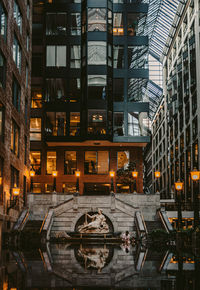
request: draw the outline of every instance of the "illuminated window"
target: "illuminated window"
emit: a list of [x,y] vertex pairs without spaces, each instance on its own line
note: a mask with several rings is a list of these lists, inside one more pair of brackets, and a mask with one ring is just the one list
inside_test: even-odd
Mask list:
[[107,174],[109,170],[109,152],[107,151],[86,151],[85,154],[84,169],[84,173],[87,174]]
[[21,47],[18,40],[14,34],[13,49],[13,59],[18,69],[21,70]]
[[34,170],[36,175],[40,175],[41,173],[41,152],[39,151],[30,151],[30,161],[31,169],[33,169]]
[[41,89],[36,89],[32,91],[31,104],[31,108],[35,109],[40,108],[42,108],[42,94]]
[[47,152],[46,169],[46,173],[48,174],[52,174],[52,171],[56,171],[56,152],[54,151],[49,151]]
[[30,140],[33,141],[41,141],[41,118],[30,118]]
[[70,112],[70,136],[79,136],[80,134],[80,113],[74,112]]
[[113,35],[124,35],[123,17],[123,14],[121,13],[114,13],[113,24]]
[[121,152],[117,152],[117,168],[120,169],[127,169],[129,164],[130,159],[129,155],[130,157],[130,155],[129,151],[119,151]]
[[104,110],[88,110],[88,134],[93,135],[101,136],[106,134],[106,128],[107,118],[106,111]]
[[72,45],[70,49],[70,67],[73,68],[80,68],[81,62],[81,52],[80,45]]
[[41,193],[42,192],[41,183],[33,183],[33,187],[32,192],[38,194],[36,193]]
[[64,174],[75,174],[75,170],[77,169],[77,162],[76,155],[76,151],[65,151],[65,157],[64,170]]

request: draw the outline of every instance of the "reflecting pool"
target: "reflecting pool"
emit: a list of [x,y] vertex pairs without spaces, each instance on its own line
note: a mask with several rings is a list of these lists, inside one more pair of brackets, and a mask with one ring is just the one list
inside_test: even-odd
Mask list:
[[185,253],[179,254],[164,250],[158,252],[139,245],[128,247],[120,245],[98,244],[78,244],[74,245],[70,244],[47,244],[45,247],[27,251],[25,250],[12,250],[4,249],[0,251],[0,289],[7,290],[36,289],[96,289],[94,290],[103,289],[109,290],[114,289],[133,289],[137,290],[142,289],[148,290],[161,289],[167,290],[172,289],[179,289],[183,290],[188,289],[199,289],[200,277],[200,268],[197,259],[193,254]]

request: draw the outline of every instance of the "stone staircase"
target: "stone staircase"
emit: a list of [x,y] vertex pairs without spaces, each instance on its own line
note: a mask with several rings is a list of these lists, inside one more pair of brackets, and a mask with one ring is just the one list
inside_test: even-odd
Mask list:
[[164,231],[164,228],[161,221],[160,220],[157,220],[153,221],[148,221],[144,222],[146,223],[147,230],[149,235],[152,231],[159,229],[163,229]]
[[40,220],[28,220],[23,230],[25,232],[29,231],[32,232],[39,233],[40,231],[40,227],[41,229],[42,223],[44,221]]

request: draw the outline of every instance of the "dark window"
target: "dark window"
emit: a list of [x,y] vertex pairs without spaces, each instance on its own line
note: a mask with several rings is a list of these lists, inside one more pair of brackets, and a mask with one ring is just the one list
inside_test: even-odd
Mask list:
[[71,174],[69,175],[75,174],[75,170],[77,169],[77,164],[76,151],[65,151],[65,153],[64,174]]
[[67,99],[67,87],[66,80],[64,79],[59,78],[55,79],[51,78],[52,79],[46,79],[46,91],[45,100],[48,102],[52,102],[58,100],[63,100],[63,101]]
[[70,67],[73,68],[80,68],[81,60],[81,52],[80,45],[72,45],[70,48]]
[[40,175],[41,173],[41,152],[39,151],[30,151],[30,161],[31,169],[33,169],[34,170],[36,175]]
[[27,125],[28,121],[28,101],[29,100],[25,99],[25,125]]
[[18,27],[21,33],[22,33],[22,15],[18,4],[17,1],[14,1],[14,18],[16,21]]
[[13,47],[13,59],[18,69],[21,71],[21,47],[16,36],[14,36]]
[[119,69],[124,68],[124,46],[114,45],[113,48],[113,66],[114,68],[118,68]]
[[125,134],[124,116],[124,112],[114,112],[114,136],[124,136]]
[[15,168],[12,166],[11,167],[11,189],[15,187],[19,187],[19,171]]
[[66,116],[66,112],[47,112],[46,115],[46,126],[45,131],[46,129],[46,134],[52,136],[66,136],[67,134],[67,125]]
[[193,120],[192,125],[193,134],[193,138],[194,140],[197,136],[198,132],[198,128],[197,117]]
[[123,78],[121,79],[113,79],[113,92],[114,102],[123,102],[124,100],[124,80]]
[[27,148],[28,144],[27,141],[27,137],[25,134],[24,139],[24,163],[26,166],[27,162]]
[[6,62],[5,58],[1,52],[0,50],[0,87],[5,88],[6,86]]
[[143,34],[145,25],[146,15],[142,13],[128,13],[127,18],[127,35],[130,36],[134,36]]
[[5,10],[2,4],[2,2],[0,2],[0,33],[6,41],[7,25],[7,16],[5,12]]
[[80,102],[81,96],[81,82],[79,78],[72,78],[74,79],[69,79],[69,95],[66,101],[73,102]]
[[12,100],[13,104],[17,110],[19,113],[20,111],[20,107],[21,93],[21,89],[18,82],[17,81],[15,77],[13,77],[12,95]]
[[66,34],[66,30],[67,14],[65,13],[47,13],[46,16],[46,35],[64,35]]
[[11,127],[11,150],[15,155],[19,156],[19,137],[20,133],[19,128],[15,122],[16,121],[12,120]]
[[80,13],[71,13],[71,35],[80,35],[81,33],[81,17]]
[[32,76],[36,77],[40,77],[42,74],[43,67],[42,60],[42,55],[38,54],[34,54],[32,58]]
[[88,75],[88,99],[93,100],[106,100],[106,90],[107,82],[106,75]]
[[3,143],[4,137],[4,124],[5,126],[4,121],[5,123],[4,116],[4,108],[2,104],[0,102],[0,141],[2,141]]

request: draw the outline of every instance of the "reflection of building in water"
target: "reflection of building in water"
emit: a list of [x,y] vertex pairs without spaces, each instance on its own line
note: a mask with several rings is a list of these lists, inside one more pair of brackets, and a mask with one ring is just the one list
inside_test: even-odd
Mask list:
[[[130,253],[126,253],[117,246],[107,246],[88,245],[84,247],[73,247],[63,244],[57,245],[53,244],[47,247],[45,251],[39,250],[28,252],[13,252],[12,255],[7,252],[3,252],[1,258],[4,257],[3,265],[0,261],[0,267],[5,267],[4,275],[2,275],[3,271],[0,271],[0,288],[3,284],[8,285],[8,289],[12,288],[23,289],[32,289],[45,288],[58,290],[64,288],[70,289],[80,287],[89,287],[93,289],[100,287],[107,290],[111,288],[128,289],[150,289],[159,290],[174,289],[173,287],[179,280],[179,271],[170,268],[178,265],[177,259],[173,254],[169,254],[165,252],[153,252],[150,250],[138,248],[131,248]],[[183,273],[182,280],[187,286],[194,284],[195,275],[193,257],[184,255],[183,260]],[[166,270],[170,275],[166,276]],[[187,287],[186,289],[195,289]]]

